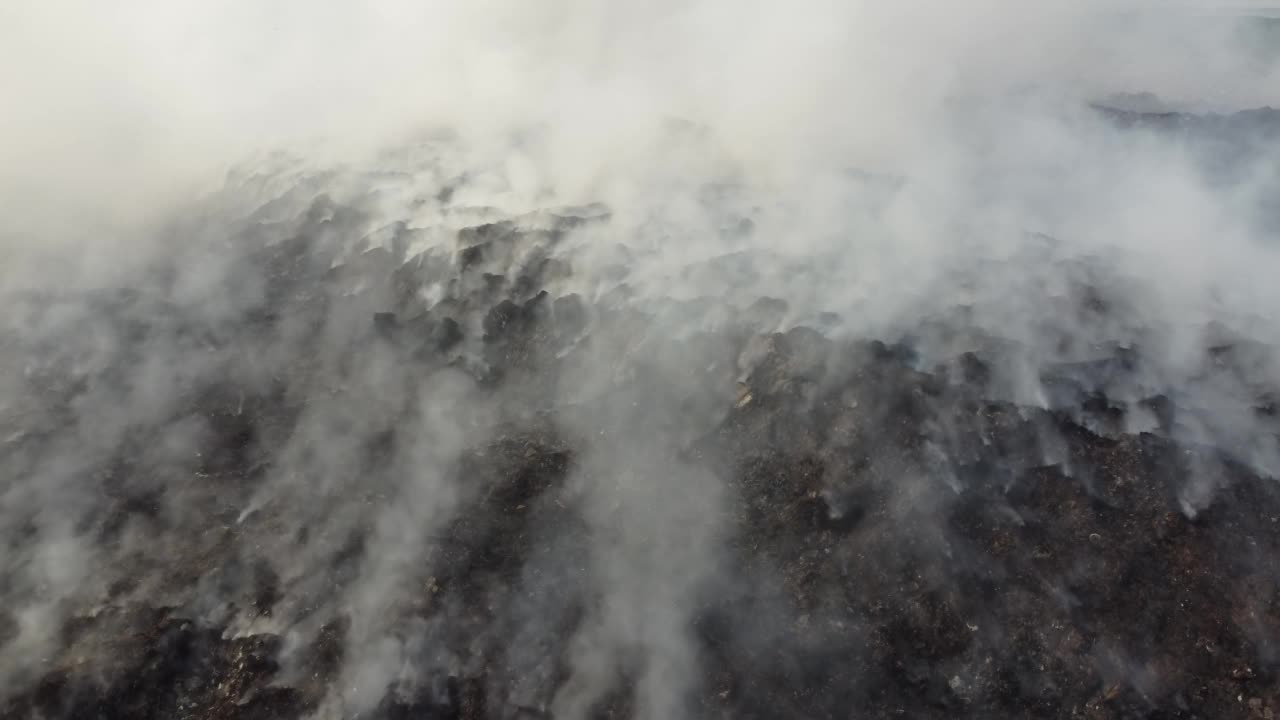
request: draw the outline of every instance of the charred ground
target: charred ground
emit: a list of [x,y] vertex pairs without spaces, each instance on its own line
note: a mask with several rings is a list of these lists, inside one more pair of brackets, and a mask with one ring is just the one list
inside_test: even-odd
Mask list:
[[[558,291],[572,264],[556,249],[575,230],[608,220],[599,207],[468,226],[452,248],[412,251],[420,239],[404,224],[383,229],[378,240],[349,253],[339,241],[366,219],[323,195],[283,223],[246,223],[233,246],[237,260],[225,275],[244,298],[232,311],[203,312],[174,298],[182,278],[165,266],[130,291],[16,300],[10,358],[24,358],[22,405],[8,407],[5,473],[15,479],[48,471],[48,462],[76,447],[56,514],[70,535],[99,550],[85,589],[57,599],[55,638],[36,654],[23,658],[2,703],[5,718],[293,718],[333,712],[336,689],[363,638],[343,599],[392,574],[397,583],[377,593],[378,633],[403,639],[392,680],[374,689],[378,701],[360,717],[551,718],[555,694],[571,681],[569,646],[580,624],[603,602],[592,579],[593,546],[603,539],[578,486],[612,470],[589,456],[599,442],[672,450],[670,462],[710,471],[724,486],[717,565],[701,581],[685,630],[697,654],[698,674],[683,701],[692,717],[1270,717],[1280,712],[1280,488],[1233,446],[1189,442],[1180,430],[1193,414],[1174,389],[1140,393],[1151,358],[1139,343],[1077,348],[1080,361],[1042,364],[1034,383],[1043,390],[1042,403],[1011,401],[1000,383],[1018,348],[966,322],[963,310],[884,341],[853,339],[789,320],[787,302],[767,298],[715,321],[669,333],[663,311],[701,317],[714,300],[669,301],[662,311],[631,302],[625,285],[595,297]],[[451,511],[386,561],[380,522],[399,511],[412,523],[416,506],[399,488],[425,461],[415,450],[428,406],[408,401],[435,378],[493,410],[486,428],[457,419],[460,451],[435,464]],[[1275,387],[1257,386],[1252,359],[1271,349],[1217,333],[1206,334],[1197,381],[1250,388],[1241,410],[1259,427],[1277,431]],[[132,387],[151,354],[193,362],[159,376],[174,399],[111,431],[111,387]],[[643,701],[639,680],[652,655],[623,653],[593,717],[632,718]],[[1055,310],[1082,324],[1113,322],[1125,307],[1086,276]],[[335,425],[323,438],[348,438],[326,483],[279,482],[278,473],[325,465],[323,442],[301,442],[309,416]],[[13,581],[0,611],[0,649],[22,653],[20,610],[48,591]],[[3,528],[6,551],[21,557],[50,521],[41,513]],[[157,428],[189,427],[195,453],[168,451]],[[638,437],[594,438],[595,419],[615,417],[618,406],[639,419],[599,423],[599,436],[622,428]],[[947,356],[925,363],[920,348],[946,334]],[[43,497],[12,480],[7,497]],[[378,383],[360,381],[360,368],[378,366]]]

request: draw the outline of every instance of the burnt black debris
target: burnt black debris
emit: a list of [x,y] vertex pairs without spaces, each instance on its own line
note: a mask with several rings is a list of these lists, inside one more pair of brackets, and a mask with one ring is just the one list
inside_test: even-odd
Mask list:
[[[1243,443],[1197,429],[1196,387],[1159,387],[1141,342],[1097,345],[1073,361],[1041,364],[1033,378],[1044,402],[1013,400],[999,385],[1019,349],[955,320],[944,322],[948,354],[937,356],[937,323],[881,340],[841,337],[832,313],[798,325],[786,301],[769,297],[674,336],[656,316],[705,317],[718,303],[701,298],[645,307],[620,286],[593,293],[574,285],[564,239],[609,217],[602,208],[572,209],[466,227],[453,247],[419,251],[414,229],[391,225],[353,254],[338,251],[338,239],[361,213],[322,196],[281,227],[246,226],[235,304],[205,312],[164,301],[172,275],[103,297],[34,298],[14,310],[31,325],[57,310],[58,339],[15,331],[7,340],[31,364],[29,408],[0,451],[8,477],[53,473],[40,462],[76,445],[79,465],[66,490],[69,531],[100,546],[104,594],[59,606],[52,650],[9,681],[0,716],[8,718],[303,718],[330,711],[347,662],[369,639],[333,598],[359,592],[379,554],[377,514],[400,505],[397,480],[423,470],[402,451],[416,442],[403,427],[424,410],[406,400],[445,377],[494,407],[497,431],[474,433],[459,419],[462,456],[437,468],[457,493],[450,519],[418,539],[377,613],[408,659],[360,718],[545,718],[569,676],[570,639],[599,602],[587,571],[598,536],[574,482],[605,430],[580,421],[601,398],[628,398],[686,462],[709,470],[725,485],[726,545],[687,627],[698,661],[684,705],[689,716],[706,718],[991,717],[1172,718],[1273,717],[1280,709],[1280,489]],[[1206,333],[1200,381],[1240,388],[1239,405],[1276,439],[1276,389],[1257,371],[1273,350],[1216,328]],[[200,366],[155,376],[170,392],[141,419],[89,416],[95,427],[74,424],[92,393],[132,377],[125,370],[167,350],[202,359]],[[630,718],[642,700],[641,667],[623,662],[591,717]],[[1065,303],[1076,323],[1113,322],[1128,309],[1101,284],[1082,281]],[[300,437],[326,402],[367,407],[358,422],[335,413],[329,437],[351,439],[337,461]],[[337,479],[298,482],[299,492],[262,500],[261,488],[285,463],[295,472],[348,461]],[[20,654],[23,619],[0,607],[0,651]],[[39,539],[35,525],[3,528],[3,552],[21,556]],[[1114,121],[1196,131],[1184,121],[1112,113]],[[585,367],[609,368],[599,395],[583,392]],[[40,599],[41,588],[5,587],[14,607]],[[166,450],[160,430],[180,432],[194,454]],[[292,555],[317,559],[314,577],[289,572]],[[734,256],[718,262],[750,274],[750,259]],[[378,382],[360,383],[357,367],[379,367]],[[1272,122],[1267,114],[1212,122]]]

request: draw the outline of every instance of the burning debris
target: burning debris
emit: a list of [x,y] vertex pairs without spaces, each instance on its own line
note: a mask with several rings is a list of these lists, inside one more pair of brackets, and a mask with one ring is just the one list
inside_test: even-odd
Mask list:
[[[202,314],[166,301],[167,270],[130,292],[96,298],[29,298],[5,350],[26,369],[25,411],[7,420],[4,460],[8,476],[60,478],[61,486],[10,487],[19,504],[92,485],[95,500],[5,523],[7,550],[37,564],[32,539],[56,526],[97,558],[83,582],[59,596],[14,578],[4,589],[5,718],[654,717],[657,696],[669,711],[692,717],[1271,717],[1280,698],[1280,489],[1243,446],[1190,440],[1199,408],[1151,384],[1153,358],[1136,345],[1095,346],[1091,359],[1041,366],[1042,405],[1020,402],[1003,387],[1018,350],[958,321],[918,329],[888,343],[843,337],[788,320],[788,303],[770,298],[678,333],[617,294],[569,292],[574,257],[559,250],[574,230],[601,222],[601,216],[547,215],[534,230],[515,220],[463,229],[453,255],[403,242],[343,255],[330,243],[359,212],[321,196],[270,244],[250,244],[231,278],[260,272],[259,292],[232,311]],[[1235,400],[1275,441],[1274,385],[1257,384],[1269,349],[1234,340],[1207,345],[1195,377],[1251,392]],[[169,382],[169,398],[88,420],[120,383]],[[1119,310],[1103,286],[1081,285],[1075,301],[1085,322],[1110,322]],[[159,376],[138,370],[157,354],[196,363]],[[706,526],[669,550],[693,560],[672,564],[662,538]],[[708,305],[692,299],[667,306],[699,319]],[[75,442],[74,468],[49,467]],[[33,614],[47,602],[59,603],[56,616]],[[721,487],[711,498],[697,472]],[[638,622],[624,633],[600,623]]]
[[[1089,3],[826,3],[800,12],[787,3],[439,2],[199,2],[74,3],[46,0],[0,14],[0,66],[7,91],[0,138],[0,719],[49,720],[900,718],[1271,718],[1280,712],[1280,323],[1274,315],[1280,122],[1275,20],[1163,14]],[[223,174],[223,161],[273,150]]]

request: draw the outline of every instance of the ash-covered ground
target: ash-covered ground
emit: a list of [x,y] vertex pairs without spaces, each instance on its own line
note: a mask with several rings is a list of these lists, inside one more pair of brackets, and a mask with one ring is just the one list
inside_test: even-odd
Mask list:
[[[8,292],[3,335],[3,579],[0,583],[0,714],[7,718],[798,718],[899,717],[1270,718],[1280,713],[1280,433],[1278,356],[1245,317],[1152,310],[1154,279],[1104,255],[1075,253],[1051,235],[1020,234],[1012,255],[970,258],[884,308],[896,279],[883,277],[871,296],[841,296],[818,248],[791,256],[762,253],[780,227],[743,187],[710,183],[689,190],[716,250],[681,258],[667,225],[628,225],[606,204],[514,214],[469,203],[477,179],[416,158],[407,172],[314,171],[280,160],[239,173],[166,230],[176,248],[112,287]],[[1223,184],[1280,133],[1276,110],[1217,116],[1101,109],[1097,121],[1115,132],[1173,136]],[[840,181],[874,216],[912,181],[853,172]],[[388,223],[388,196],[407,211]]]

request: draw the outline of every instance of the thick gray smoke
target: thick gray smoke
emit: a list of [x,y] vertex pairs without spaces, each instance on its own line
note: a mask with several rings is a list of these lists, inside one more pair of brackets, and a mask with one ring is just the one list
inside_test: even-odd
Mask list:
[[[123,597],[143,597],[246,632],[280,633],[283,671],[303,679],[318,672],[301,658],[339,615],[347,641],[318,717],[343,717],[375,707],[388,687],[434,672],[473,673],[442,638],[467,630],[477,646],[508,640],[505,661],[519,681],[505,702],[579,719],[633,677],[637,718],[682,718],[701,660],[688,628],[720,577],[733,491],[690,449],[740,403],[767,349],[716,345],[727,318],[759,312],[758,333],[808,325],[835,339],[912,338],[922,369],[968,351],[979,334],[1009,344],[992,386],[1018,406],[1052,407],[1043,368],[1093,359],[1104,348],[1140,346],[1152,362],[1110,396],[1132,404],[1175,387],[1192,414],[1176,431],[1182,441],[1228,448],[1259,474],[1280,475],[1277,435],[1248,411],[1246,395],[1277,380],[1277,250],[1280,149],[1275,134],[1223,148],[1186,131],[1123,127],[1128,112],[1180,112],[1253,126],[1236,111],[1280,105],[1280,35],[1247,6],[1231,11],[1112,2],[779,2],[764,0],[331,2],[17,0],[0,8],[0,321],[2,601],[12,617],[0,663],[0,696],[21,689],[56,645],[62,621]],[[411,301],[463,317],[454,362],[425,370],[399,362],[398,348],[370,336],[370,318],[403,301],[392,287],[364,287],[358,268],[408,260],[455,269],[478,261],[513,284],[524,269],[560,263],[542,277],[551,296],[574,294],[628,322],[564,331],[594,337],[559,378],[509,377],[491,392],[484,309],[465,306],[488,279],[473,276],[427,288]],[[467,534],[467,509],[507,500],[479,493],[477,449],[556,408],[560,432],[584,449],[547,502],[573,514],[585,545],[561,529],[531,527],[521,538],[531,552],[514,581],[476,571],[480,595],[513,581],[521,598],[497,627],[475,627],[475,610],[436,588],[450,537]],[[269,397],[294,410],[255,442],[271,452],[249,459],[200,455]],[[98,544],[81,520],[122,485],[156,504]],[[1215,332],[1259,343],[1238,377],[1201,377],[1200,354]],[[551,239],[475,261],[460,234],[508,222]],[[901,475],[894,513],[927,514],[937,487],[884,461],[879,472]],[[1105,287],[1115,320],[1086,323],[1062,309],[1083,282]],[[223,462],[256,467],[244,485],[190,483]],[[277,585],[270,615],[241,612],[260,574]],[[1206,508],[1216,490],[1208,478],[1182,489],[1186,514]],[[570,627],[564,667],[548,667],[536,650]],[[434,620],[401,621],[402,603],[446,603]],[[236,566],[199,566],[225,549],[226,531],[238,533]],[[212,376],[228,378],[226,396],[192,396]],[[324,288],[276,282],[293,271],[327,279]],[[299,310],[267,319],[255,314],[276,302]],[[777,617],[762,600],[760,644]],[[305,237],[308,252],[266,254]],[[556,304],[552,316],[567,324],[573,308]],[[967,335],[937,330],[962,319]]]

